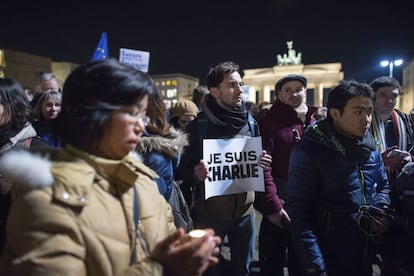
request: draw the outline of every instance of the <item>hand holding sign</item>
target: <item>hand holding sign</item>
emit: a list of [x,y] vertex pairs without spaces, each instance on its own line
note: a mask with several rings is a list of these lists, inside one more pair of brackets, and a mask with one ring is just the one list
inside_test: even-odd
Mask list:
[[199,160],[201,161],[196,165],[195,164],[194,170],[194,174],[196,178],[200,181],[204,181],[207,178],[208,174],[208,168],[206,164],[203,160]]
[[270,166],[272,162],[272,156],[265,151],[263,149],[261,156],[260,154],[259,163],[262,168],[266,168]]

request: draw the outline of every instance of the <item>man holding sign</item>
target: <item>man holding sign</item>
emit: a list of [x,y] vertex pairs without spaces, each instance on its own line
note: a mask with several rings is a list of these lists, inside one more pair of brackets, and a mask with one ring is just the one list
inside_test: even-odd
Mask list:
[[[192,211],[194,222],[196,228],[213,228],[217,234],[223,238],[227,235],[231,254],[230,268],[232,275],[248,275],[250,263],[253,256],[255,236],[255,223],[253,211],[254,190],[264,190],[263,167],[269,166],[271,162],[271,156],[263,153],[260,140],[252,137],[258,136],[258,126],[254,119],[249,116],[242,99],[242,84],[239,66],[232,62],[223,62],[210,69],[207,78],[207,85],[210,92],[205,98],[202,108],[196,119],[192,121],[188,128],[190,136],[190,145],[186,148],[182,157],[180,169],[183,180],[182,189],[192,189],[194,195],[192,205]],[[220,275],[220,266],[211,267],[204,275]]]

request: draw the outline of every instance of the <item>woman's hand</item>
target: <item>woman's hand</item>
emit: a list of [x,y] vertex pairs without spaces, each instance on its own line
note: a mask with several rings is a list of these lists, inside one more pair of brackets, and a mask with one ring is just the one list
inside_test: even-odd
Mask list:
[[205,234],[203,236],[195,238],[190,237],[188,234],[184,234],[184,231],[181,227],[179,230],[157,244],[150,257],[163,265],[168,275],[200,275],[211,265],[217,264],[219,260],[218,257],[220,250],[221,238],[215,235],[213,229],[204,229]]

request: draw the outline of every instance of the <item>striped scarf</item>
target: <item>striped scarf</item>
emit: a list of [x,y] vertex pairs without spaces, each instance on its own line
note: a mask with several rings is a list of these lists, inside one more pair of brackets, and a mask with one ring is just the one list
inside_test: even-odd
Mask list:
[[[391,115],[391,119],[395,136],[397,140],[398,149],[406,151],[408,150],[407,145],[407,138],[406,140],[407,135],[406,128],[404,122],[395,110],[393,110]],[[390,147],[387,143],[385,129],[385,125],[378,115],[374,112],[373,118],[371,126],[371,131],[377,143],[379,149],[381,153]],[[388,177],[389,181],[393,182],[397,174],[399,172],[388,167],[385,167]]]

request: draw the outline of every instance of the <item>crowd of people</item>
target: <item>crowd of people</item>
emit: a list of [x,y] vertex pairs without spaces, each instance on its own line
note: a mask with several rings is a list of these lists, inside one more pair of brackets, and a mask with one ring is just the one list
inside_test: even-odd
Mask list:
[[[181,99],[168,108],[150,75],[111,59],[103,59],[81,65],[72,71],[62,85],[53,73],[40,74],[36,93],[10,78],[0,78],[0,270],[2,275],[252,275],[251,267],[258,236],[259,275],[288,275],[373,276],[373,265],[378,265],[381,275],[414,275],[414,233],[413,190],[414,122],[412,114],[406,114],[395,108],[402,88],[393,77],[379,77],[368,83],[344,79],[329,92],[326,106],[312,106],[306,100],[308,81],[304,75],[289,74],[275,81],[275,98],[272,102],[254,103],[243,100],[242,70],[236,62],[228,61],[213,65],[207,72],[206,83],[195,88],[192,99]],[[227,190],[209,197],[211,172],[203,143],[208,140],[235,141],[240,139],[260,141],[260,150],[253,166],[262,172],[263,189]],[[230,258],[224,268],[223,241],[227,242]],[[262,215],[260,226],[256,224],[255,211]],[[246,183],[254,185],[252,177]],[[240,172],[233,168],[232,175]]]

